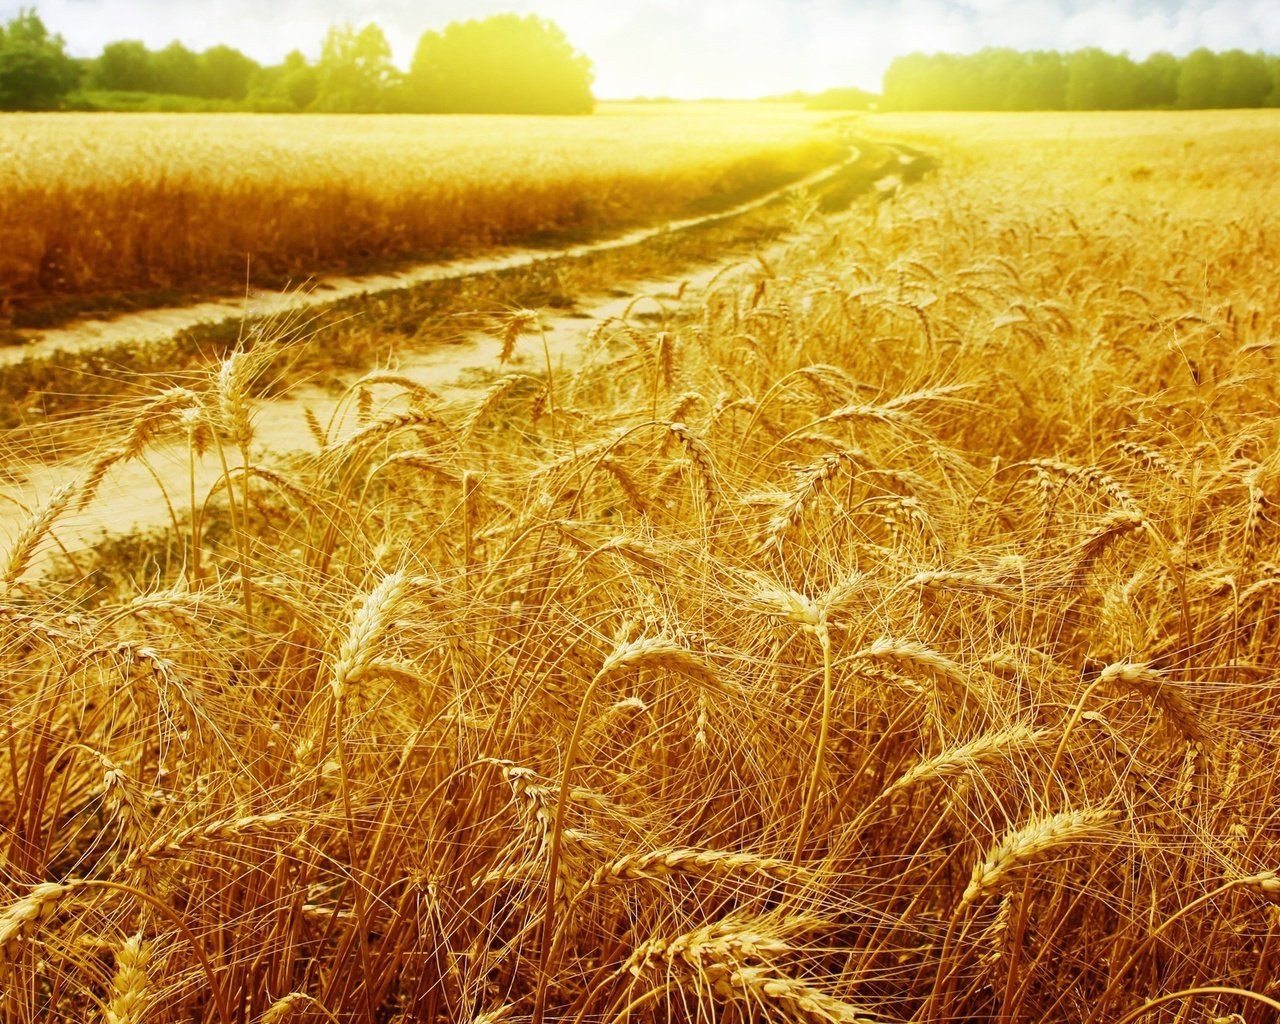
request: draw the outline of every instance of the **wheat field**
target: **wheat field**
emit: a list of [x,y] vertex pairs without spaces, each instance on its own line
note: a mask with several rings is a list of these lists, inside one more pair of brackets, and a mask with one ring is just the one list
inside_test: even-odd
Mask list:
[[805,174],[837,158],[843,149],[831,116],[766,105],[614,105],[589,118],[525,117],[318,116],[99,114],[6,115],[0,118],[0,146],[24,158],[5,162],[0,182],[0,313],[60,299],[215,288],[236,292],[247,280],[300,280],[325,271],[650,222],[689,212],[699,204],[721,206]]
[[[1257,1021],[1275,1020],[1280,887],[1276,805],[1278,542],[1276,207],[1280,119],[1219,114],[868,118],[861,131],[930,147],[940,170],[885,201],[868,199],[786,256],[725,274],[662,325],[632,316],[600,326],[578,364],[543,365],[537,311],[512,314],[504,349],[530,354],[521,372],[500,365],[474,400],[446,403],[421,383],[381,370],[352,385],[332,419],[310,418],[311,452],[271,462],[254,454],[254,384],[283,354],[268,332],[189,386],[157,392],[71,486],[53,493],[0,554],[4,698],[0,753],[0,935],[3,1020],[628,1022]],[[32,566],[117,466],[172,438],[223,456],[226,474],[211,496],[164,480],[175,528],[116,573],[114,589],[86,589],[89,554],[50,577]]]

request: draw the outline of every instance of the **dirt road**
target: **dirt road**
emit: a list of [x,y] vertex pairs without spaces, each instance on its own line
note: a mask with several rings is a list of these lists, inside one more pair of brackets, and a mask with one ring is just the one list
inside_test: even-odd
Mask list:
[[[243,315],[281,314],[348,296],[407,287],[422,282],[491,272],[544,259],[634,245],[664,232],[741,215],[779,197],[774,193],[709,218],[677,222],[558,252],[524,251],[442,265],[418,267],[394,275],[326,281],[307,292],[256,296],[250,304],[214,303],[133,315],[108,323],[87,323],[45,333],[35,345],[40,349],[108,346],[145,337],[162,338],[194,323]],[[192,462],[187,444],[161,444],[148,447],[145,457],[113,466],[93,500],[84,510],[62,513],[29,572],[39,572],[60,551],[84,550],[109,537],[167,527],[188,510],[192,485],[199,504],[220,488],[225,470],[213,452]],[[544,315],[541,319],[553,363],[571,369],[585,339],[602,322],[654,311],[658,305],[674,314],[681,302],[697,302],[710,283],[722,288],[737,274],[759,274],[759,263],[735,258],[708,262],[676,277],[614,283],[608,295],[582,296],[573,315]],[[316,443],[305,423],[308,410],[337,437],[355,426],[342,418],[349,412],[330,391],[301,385],[284,394],[255,402],[252,414],[254,459],[264,466],[292,452],[316,451]],[[466,402],[499,368],[500,341],[487,335],[474,334],[457,343],[402,351],[394,363],[381,366],[432,388],[447,401]],[[0,486],[0,552],[10,552],[32,514],[60,488],[83,480],[91,458],[5,467],[10,480]],[[537,338],[520,341],[513,368],[539,373],[544,363],[541,343]],[[760,254],[767,263],[792,246],[807,243],[805,231],[784,238]],[[840,170],[834,167],[783,192],[819,183]],[[828,232],[838,213],[809,229],[810,233]],[[897,182],[896,167],[886,167],[878,182]]]

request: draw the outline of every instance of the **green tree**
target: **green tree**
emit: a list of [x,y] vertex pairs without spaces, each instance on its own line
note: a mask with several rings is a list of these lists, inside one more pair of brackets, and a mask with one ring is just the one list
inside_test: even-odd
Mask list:
[[1200,48],[1187,55],[1181,62],[1177,86],[1177,106],[1187,109],[1199,109],[1219,106],[1219,60],[1217,54],[1205,48]]
[[568,114],[590,113],[595,107],[591,87],[594,75],[589,58],[575,50],[560,28],[552,22],[532,15],[501,14],[489,18],[452,23],[441,32],[429,31],[419,41],[406,83],[409,103],[414,109],[441,112]]
[[1134,107],[1138,77],[1135,64],[1125,55],[1110,54],[1098,48],[1088,48],[1068,54],[1066,60],[1067,78],[1065,88],[1065,107],[1074,110],[1111,110],[1130,109]]
[[200,95],[202,87],[202,72],[198,55],[178,41],[174,41],[167,47],[150,55],[151,74],[150,79],[151,88],[158,92],[179,95]]
[[318,90],[318,76],[316,68],[308,63],[304,55],[298,49],[289,53],[281,64],[260,68],[249,81],[248,105],[255,109],[275,111],[305,111],[315,102]]
[[1005,109],[1018,110],[1055,110],[1064,108],[1067,77],[1067,70],[1059,53],[1051,51],[1037,51],[1023,55],[1023,63],[1013,74],[1008,84],[1008,95]]
[[89,82],[92,87],[105,90],[146,92],[154,91],[156,83],[151,54],[143,42],[134,40],[124,40],[107,44],[92,66]]
[[1256,108],[1264,105],[1272,87],[1271,75],[1265,56],[1260,53],[1250,53],[1234,48],[1219,55],[1219,78],[1218,105],[1231,108]]
[[1177,101],[1177,88],[1180,65],[1179,59],[1167,52],[1161,51],[1153,54],[1137,65],[1134,96],[1135,106],[1142,109],[1173,107]]
[[390,46],[381,28],[372,23],[357,31],[352,25],[345,23],[332,27],[327,34],[317,66],[317,93],[314,103],[315,109],[345,112],[371,112],[387,109],[390,94],[398,80],[398,73],[392,64]]
[[33,9],[20,9],[19,14],[0,29],[0,110],[31,110],[55,108],[64,95],[76,86],[79,76],[78,65],[65,53],[65,43],[60,36],[50,34]]
[[913,110],[938,109],[934,102],[935,95],[939,90],[937,83],[940,55],[931,56],[920,52],[913,53],[893,58],[882,79],[882,106],[888,110]]
[[260,66],[253,60],[234,48],[224,45],[215,45],[199,54],[199,79],[200,91],[196,94],[208,98],[238,101],[244,99],[247,93],[250,79]]

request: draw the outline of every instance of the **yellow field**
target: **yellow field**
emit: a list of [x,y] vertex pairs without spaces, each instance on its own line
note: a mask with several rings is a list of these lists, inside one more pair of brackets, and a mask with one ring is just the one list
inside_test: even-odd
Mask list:
[[356,262],[485,246],[544,234],[650,221],[686,211],[692,204],[759,191],[814,168],[838,154],[835,131],[819,127],[832,118],[774,105],[606,105],[593,117],[281,117],[246,115],[0,115],[0,150],[22,155],[0,170],[0,298],[19,305],[60,295],[243,285],[249,258],[258,274],[306,276]]
[[[229,358],[203,382],[157,394],[74,487],[54,494],[0,556],[0,698],[1,1020],[609,1022],[1271,1021],[1280,1010],[1276,753],[1280,730],[1280,389],[1276,371],[1280,119],[1273,115],[868,118],[862,130],[934,148],[940,171],[831,225],[789,256],[723,277],[660,328],[641,319],[602,328],[581,365],[506,375],[461,405],[385,372],[353,386],[335,422],[313,424],[314,454],[273,465],[253,451],[253,378],[272,372],[270,342]],[[86,592],[87,554],[61,582],[38,578],[32,561],[116,467],[166,438],[225,454],[225,484],[209,500],[168,479],[179,557],[115,562],[118,590]],[[512,319],[509,341],[542,362],[531,313]]]

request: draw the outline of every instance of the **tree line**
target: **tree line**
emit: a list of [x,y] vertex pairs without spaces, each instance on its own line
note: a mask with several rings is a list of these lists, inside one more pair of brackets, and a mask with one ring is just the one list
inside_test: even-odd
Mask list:
[[1160,51],[1140,61],[1092,47],[1067,53],[988,48],[973,54],[917,53],[893,59],[884,76],[880,109],[903,110],[1086,110],[1242,108],[1280,106],[1280,57],[1235,49],[1219,53],[1200,48],[1181,58]]
[[358,28],[346,23],[331,26],[315,62],[296,49],[275,65],[263,65],[230,46],[216,45],[196,53],[178,41],[156,51],[135,40],[111,42],[96,59],[70,58],[62,38],[48,31],[34,9],[25,9],[0,29],[0,110],[140,108],[162,106],[183,109],[237,109],[261,111],[546,113],[551,114],[589,114],[595,103],[591,88],[594,75],[590,59],[574,49],[558,25],[541,17],[506,14],[451,24],[442,30],[423,33],[407,72],[395,67],[384,31],[374,23]]

